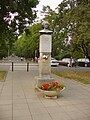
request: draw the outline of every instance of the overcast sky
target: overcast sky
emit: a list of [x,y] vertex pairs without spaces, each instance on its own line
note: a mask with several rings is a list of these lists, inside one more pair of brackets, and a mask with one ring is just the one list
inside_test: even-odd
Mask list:
[[45,6],[49,5],[51,9],[55,10],[55,9],[58,5],[59,4],[60,4],[62,0],[38,0],[40,1],[38,5],[37,4],[37,9],[39,12],[38,13],[38,17],[41,17],[40,14],[41,9],[42,11],[43,5]]

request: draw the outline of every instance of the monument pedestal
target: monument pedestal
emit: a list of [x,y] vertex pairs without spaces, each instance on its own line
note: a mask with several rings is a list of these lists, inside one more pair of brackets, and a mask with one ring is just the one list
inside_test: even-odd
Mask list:
[[37,83],[35,84],[41,85],[45,83],[49,83],[55,81],[54,78],[46,78],[48,77],[44,78],[43,77],[39,78],[41,77],[36,77]]
[[[54,78],[51,77],[51,56],[50,53],[47,53],[48,54],[42,53],[42,56],[40,57],[41,59],[39,60],[39,77],[37,77],[37,84],[41,85],[41,84],[48,83],[54,81]],[[46,58],[41,57],[45,55],[48,55],[48,57]],[[44,55],[43,55],[44,54]]]
[[54,80],[51,76],[51,56],[52,42],[52,31],[51,31],[47,29],[49,25],[49,23],[47,22],[42,23],[44,24],[44,29],[40,31],[39,31],[41,35],[40,36],[39,50],[40,54],[39,61],[39,76],[35,79],[37,79],[37,84],[39,84],[39,85],[44,83],[48,83],[54,81]]

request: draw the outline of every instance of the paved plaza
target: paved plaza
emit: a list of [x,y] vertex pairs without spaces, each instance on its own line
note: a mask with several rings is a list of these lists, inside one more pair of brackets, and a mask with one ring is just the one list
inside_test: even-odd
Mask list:
[[4,82],[0,82],[0,120],[90,120],[90,86],[84,85],[78,82],[71,80],[67,79],[63,79],[55,75],[51,75],[58,81],[60,81],[60,82],[65,84],[66,88],[57,99],[49,99],[43,98],[43,97],[39,92],[35,91],[34,87],[35,81],[35,76],[39,75],[38,74],[38,70],[33,69],[28,72],[24,71],[17,71],[11,72],[13,71],[8,71],[8,73]]

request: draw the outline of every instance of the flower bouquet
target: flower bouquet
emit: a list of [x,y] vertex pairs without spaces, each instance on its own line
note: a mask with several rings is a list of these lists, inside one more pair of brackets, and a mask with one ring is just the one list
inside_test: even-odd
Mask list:
[[48,56],[47,55],[43,55],[42,59],[45,60],[49,59],[48,58]]
[[36,89],[42,93],[46,96],[51,97],[58,96],[65,88],[66,87],[62,84],[57,83],[59,82],[49,82],[51,83],[47,83],[40,85],[36,85]]

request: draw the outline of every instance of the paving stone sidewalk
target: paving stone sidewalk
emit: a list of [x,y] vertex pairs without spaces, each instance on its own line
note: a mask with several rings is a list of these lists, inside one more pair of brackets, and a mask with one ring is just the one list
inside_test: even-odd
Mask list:
[[55,75],[52,76],[56,79],[56,80],[64,83],[66,87],[65,91],[62,92],[58,99],[46,99],[39,93],[34,90],[35,78],[38,74],[38,71],[36,70],[32,70],[28,72],[22,71],[15,71],[13,72],[9,71],[6,78],[5,82],[0,82],[0,120],[90,120],[90,87],[82,84],[73,80],[63,79]]

